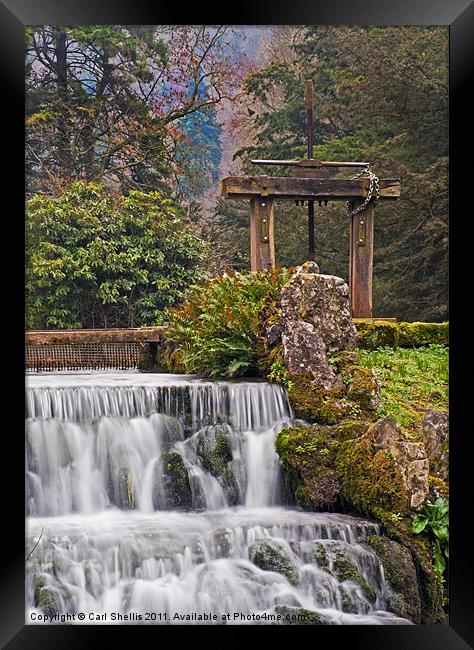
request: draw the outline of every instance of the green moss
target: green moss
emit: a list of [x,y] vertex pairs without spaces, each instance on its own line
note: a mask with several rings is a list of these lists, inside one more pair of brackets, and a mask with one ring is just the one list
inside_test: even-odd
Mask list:
[[358,333],[359,339],[358,346],[363,349],[373,350],[382,347],[416,347],[425,346],[430,344],[449,345],[449,323],[396,322],[355,320],[355,323]]
[[306,425],[298,424],[291,427],[284,427],[277,435],[275,441],[275,448],[286,470],[285,480],[297,503],[306,509],[315,509],[333,507],[337,501],[339,493],[339,484],[334,467],[335,454],[339,444],[335,436],[336,428],[320,425]]
[[45,580],[42,576],[36,575],[34,577],[34,600],[35,606],[41,609],[44,614],[51,616],[57,612],[57,606],[53,595]]
[[190,508],[192,505],[192,495],[189,476],[182,457],[178,452],[172,451],[167,451],[162,454],[163,481],[167,497],[167,501],[177,508]]
[[338,440],[341,442],[358,438],[364,435],[371,423],[371,421],[365,420],[347,419],[338,424]]
[[329,572],[329,561],[326,548],[324,544],[320,542],[315,542],[314,557],[319,568],[328,572]]
[[323,620],[320,614],[311,610],[297,607],[291,607],[284,605],[277,605],[274,610],[276,614],[280,614],[284,619],[278,623],[285,625],[319,625],[323,624]]
[[309,422],[313,422],[330,425],[335,424],[345,418],[350,417],[354,410],[354,404],[344,397],[345,390],[337,388],[325,390],[321,387],[313,384],[313,377],[311,373],[296,373],[291,375],[290,379],[291,383],[288,393],[289,399],[296,418],[305,420]]
[[296,417],[311,422],[330,425],[336,424],[344,419],[361,416],[373,418],[378,400],[378,388],[375,376],[370,369],[360,366],[358,355],[350,352],[344,352],[332,356],[328,359],[334,370],[341,378],[341,385],[337,388],[325,389],[315,384],[311,373],[295,373],[290,376],[290,383],[288,393],[290,402]]
[[282,547],[276,541],[269,540],[253,543],[249,548],[249,557],[250,561],[263,570],[277,572],[286,577],[291,584],[296,585],[298,581],[297,573],[288,555]]
[[371,586],[367,582],[359,572],[357,565],[338,549],[335,553],[335,558],[333,564],[333,572],[340,582],[349,580],[359,585],[367,598],[372,603],[374,603],[376,599],[376,590]]
[[433,496],[432,501],[434,501],[439,497],[449,498],[449,488],[445,481],[438,477],[437,476],[429,475],[428,479],[428,483],[430,490]]
[[338,449],[335,463],[339,479],[341,483],[341,493],[344,499],[364,514],[373,514],[380,509],[390,512],[406,513],[411,507],[394,459],[381,450],[374,453],[372,444],[375,431],[371,435],[370,430],[361,439],[348,439],[341,443]]

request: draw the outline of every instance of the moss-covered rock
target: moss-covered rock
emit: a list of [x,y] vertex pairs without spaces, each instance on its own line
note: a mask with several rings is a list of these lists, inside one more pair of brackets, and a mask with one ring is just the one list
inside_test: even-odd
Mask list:
[[287,625],[321,625],[325,623],[322,616],[318,613],[304,608],[296,607],[292,607],[285,605],[277,605],[274,609],[275,613],[282,616],[282,620],[276,622],[276,624]]
[[342,582],[348,580],[353,582],[359,585],[367,599],[372,603],[375,603],[377,595],[376,591],[365,579],[361,574],[356,564],[340,549],[336,549],[332,567],[333,574]]
[[370,420],[358,419],[347,419],[339,423],[337,427],[338,432],[337,437],[340,442],[343,442],[347,440],[353,440],[359,438],[366,433],[367,430],[372,423]]
[[226,496],[229,505],[237,505],[240,500],[240,490],[235,474],[236,469],[235,464],[239,462],[233,460],[231,433],[230,427],[226,424],[211,425],[206,427],[190,438],[187,442],[195,455],[196,462],[200,464],[202,468],[216,478],[222,487]]
[[397,322],[360,320],[355,320],[355,324],[358,332],[358,347],[372,350],[381,347],[418,347],[432,344],[449,345],[449,323]]
[[341,485],[341,495],[361,512],[374,514],[378,508],[393,513],[408,513],[410,509],[420,506],[428,495],[428,463],[423,445],[405,440],[393,420],[387,418],[378,421],[370,426],[364,435],[359,438],[342,442],[337,453],[336,466]]
[[442,582],[433,569],[432,560],[432,549],[429,541],[421,535],[413,535],[411,527],[411,516],[403,517],[399,520],[395,520],[390,513],[379,511],[377,517],[382,524],[385,536],[399,543],[410,551],[416,570],[420,601],[420,623],[425,624],[447,624],[447,616],[444,610],[444,588]]
[[[369,602],[375,603],[377,595],[376,589],[369,584],[361,574],[356,563],[345,554],[341,548],[319,542],[315,542],[314,549],[314,558],[319,568],[334,576],[341,582],[348,580],[353,582],[359,585]],[[343,589],[341,595],[347,596]],[[351,610],[346,608],[346,612]],[[349,607],[349,602],[346,606]]]
[[161,467],[156,470],[161,472],[161,482],[164,490],[165,504],[161,502],[162,494],[157,494],[155,499],[154,508],[159,509],[168,507],[179,509],[190,509],[193,505],[192,493],[189,475],[182,456],[176,451],[166,451],[162,453]]
[[59,604],[53,592],[47,583],[44,577],[40,575],[34,575],[34,605],[42,611],[46,615],[51,616],[59,611]]
[[436,476],[428,475],[429,495],[429,500],[434,503],[438,497],[449,498],[449,487],[447,483],[443,480]]
[[375,419],[376,415],[375,411],[379,400],[379,390],[378,385],[374,372],[359,365],[357,356],[350,353],[341,353],[330,358],[330,363],[337,372],[337,376],[340,380],[339,387],[326,389],[314,382],[312,374],[307,372],[295,373],[290,376],[291,384],[288,392],[290,403],[297,418],[312,422],[331,425],[340,422],[344,419],[358,417]]
[[285,576],[291,584],[296,585],[298,581],[297,571],[283,545],[273,540],[262,540],[254,543],[249,547],[249,558],[251,562],[263,570],[275,572]]
[[387,605],[390,611],[403,618],[407,618],[415,623],[420,623],[421,605],[415,566],[409,549],[394,541],[382,536],[369,536],[367,542],[375,551],[383,566],[385,578],[388,584]]
[[336,438],[337,427],[298,424],[283,428],[278,434],[275,441],[275,448],[286,470],[285,479],[297,503],[307,509],[332,509],[337,502],[340,490],[340,486],[334,466],[335,456],[339,443]]
[[230,429],[226,424],[220,425],[213,425],[206,427],[195,435],[192,442],[190,441],[201,464],[204,469],[216,477],[220,476],[223,472],[228,463],[232,461],[232,449],[230,435]]

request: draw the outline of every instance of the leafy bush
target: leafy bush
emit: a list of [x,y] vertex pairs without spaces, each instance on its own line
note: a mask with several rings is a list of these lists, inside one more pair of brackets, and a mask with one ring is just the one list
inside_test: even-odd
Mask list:
[[423,507],[422,511],[413,518],[412,523],[412,530],[414,534],[419,534],[425,531],[430,535],[433,546],[433,568],[440,576],[444,573],[446,566],[445,558],[449,558],[449,535],[448,531],[449,521],[448,517],[449,507],[447,500],[440,497],[433,503],[427,502]]
[[196,288],[184,304],[168,311],[170,320],[167,336],[177,344],[179,357],[188,372],[210,376],[231,378],[248,374],[259,374],[259,362],[265,354],[264,342],[260,331],[262,314],[269,315],[276,304],[282,287],[288,278],[287,271],[276,272],[262,271],[241,273],[229,272],[215,278],[205,285]]
[[129,327],[155,324],[162,316],[162,310],[181,301],[189,285],[206,279],[203,267],[208,255],[207,245],[195,236],[182,221],[178,205],[158,192],[146,194],[138,191],[116,197],[106,193],[102,185],[73,183],[66,192],[54,198],[37,195],[27,202],[27,267],[26,288],[27,328],[54,328]]

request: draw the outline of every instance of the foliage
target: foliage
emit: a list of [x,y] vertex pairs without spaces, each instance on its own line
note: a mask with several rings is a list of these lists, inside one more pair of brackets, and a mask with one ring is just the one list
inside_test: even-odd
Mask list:
[[362,366],[373,369],[380,384],[380,403],[377,409],[378,415],[394,418],[398,425],[409,435],[414,436],[418,434],[423,416],[430,410],[445,410],[448,406],[448,347],[434,344],[423,348],[410,349],[406,348],[380,348],[373,351],[357,349]]
[[162,310],[182,300],[189,285],[204,279],[203,265],[208,253],[206,246],[183,224],[178,205],[158,192],[146,193],[131,191],[128,196],[115,197],[105,192],[102,185],[75,183],[66,192],[55,198],[37,195],[27,202],[27,267],[26,290],[27,327],[32,329],[51,328],[128,327],[156,324]]
[[[382,27],[332,26],[295,27],[290,35],[287,27],[277,28],[269,44],[271,52],[265,63],[246,78],[244,89],[249,95],[238,126],[249,130],[249,144],[236,153],[245,171],[251,170],[250,158],[300,158],[306,155],[306,116],[304,95],[305,79],[313,79],[315,89],[314,157],[324,160],[368,160],[379,177],[401,178],[402,196],[398,202],[381,202],[377,208],[374,269],[374,310],[376,315],[387,315],[406,320],[444,320],[447,316],[448,188],[447,184],[448,32],[445,27],[394,26]],[[347,277],[348,222],[344,217],[344,205],[330,204],[317,210],[316,247],[318,263],[325,272]],[[286,265],[298,263],[306,255],[307,223],[305,211],[289,202],[279,206],[276,233],[277,258]],[[276,168],[261,167],[259,173],[275,174]],[[231,219],[223,215],[223,220],[231,226]]]
[[425,532],[429,533],[433,544],[433,566],[436,572],[441,575],[444,573],[446,566],[446,561],[449,557],[449,505],[446,499],[439,497],[434,503],[428,502],[424,504],[421,512],[414,516],[412,522],[412,529],[413,533],[418,534]]
[[167,336],[177,344],[180,356],[188,372],[202,374],[214,377],[235,377],[250,373],[258,374],[259,359],[265,352],[260,330],[260,321],[263,310],[270,303],[276,304],[282,287],[288,277],[286,271],[271,272],[263,271],[258,273],[250,272],[245,273],[229,272],[215,278],[202,287],[196,288],[183,305],[169,311],[169,325]]
[[[230,27],[101,25],[45,26],[28,27],[26,35],[26,153],[27,187],[30,192],[59,192],[73,180],[103,181],[110,187],[124,191],[135,189],[150,191],[161,189],[174,180],[175,189],[179,192],[178,177],[199,180],[201,184],[214,174],[219,155],[218,148],[209,160],[202,154],[202,146],[215,147],[212,130],[217,128],[214,107],[224,100],[234,98],[239,78],[237,62],[230,62],[228,37],[233,33]],[[187,138],[191,119],[201,127],[194,131],[204,136],[211,129],[206,140]],[[199,155],[199,168],[190,168],[186,161],[192,160],[191,150]]]
[[292,387],[293,383],[290,378],[288,371],[284,363],[280,361],[275,361],[270,367],[270,371],[267,377],[268,381],[280,384],[284,386],[289,390]]

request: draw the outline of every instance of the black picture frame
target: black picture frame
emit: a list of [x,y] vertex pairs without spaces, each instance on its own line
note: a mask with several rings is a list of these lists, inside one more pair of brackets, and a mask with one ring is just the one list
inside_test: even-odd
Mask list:
[[[474,78],[474,3],[464,0],[306,0],[238,3],[227,13],[217,7],[210,10],[198,3],[188,8],[185,4],[140,0],[0,0],[0,84],[3,110],[3,196],[3,250],[14,252],[4,271],[2,320],[4,371],[8,379],[9,394],[4,401],[4,413],[9,419],[3,428],[3,466],[11,466],[12,476],[2,481],[3,537],[8,543],[4,552],[0,594],[0,642],[9,650],[24,648],[84,648],[99,642],[126,647],[125,635],[137,646],[137,633],[147,632],[155,646],[161,641],[164,628],[128,626],[25,626],[24,573],[24,438],[19,424],[24,385],[23,354],[23,306],[24,284],[23,244],[24,172],[24,26],[38,24],[183,24],[207,24],[226,23],[238,25],[296,24],[449,25],[450,37],[450,319],[451,323],[450,360],[451,371],[450,386],[451,459],[450,466],[451,512],[450,605],[449,626],[356,626],[346,627],[278,628],[278,634],[298,635],[302,629],[310,632],[313,647],[326,648],[347,639],[351,648],[382,648],[386,650],[459,650],[474,647],[474,597],[470,523],[472,518],[470,486],[472,456],[469,452],[472,392],[469,380],[473,367],[471,335],[474,317],[470,316],[472,216],[468,206],[472,167],[469,160],[472,139],[470,87]],[[207,627],[186,630],[203,635],[199,640],[205,643],[214,628],[228,636],[228,627],[213,628]],[[271,636],[273,628],[265,627],[259,631]],[[11,201],[9,210],[4,209],[7,198]],[[6,136],[11,136],[11,144],[6,146]],[[180,629],[173,625],[173,635]]]

